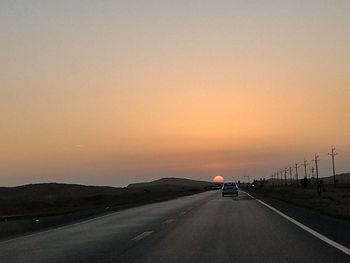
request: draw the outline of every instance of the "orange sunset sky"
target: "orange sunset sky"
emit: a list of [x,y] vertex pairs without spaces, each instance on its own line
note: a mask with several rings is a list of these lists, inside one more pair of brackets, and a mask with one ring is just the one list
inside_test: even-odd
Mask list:
[[269,177],[275,171],[306,159],[310,162],[316,151],[320,156],[320,176],[331,176],[331,162],[328,153],[333,143],[337,147],[336,168],[339,173],[350,172],[350,1],[326,1],[320,0],[292,1],[78,1],[0,1],[0,185],[16,185],[39,182],[59,182],[123,186],[132,182],[145,181],[171,176],[208,180],[218,174],[241,181],[247,174],[252,178]]

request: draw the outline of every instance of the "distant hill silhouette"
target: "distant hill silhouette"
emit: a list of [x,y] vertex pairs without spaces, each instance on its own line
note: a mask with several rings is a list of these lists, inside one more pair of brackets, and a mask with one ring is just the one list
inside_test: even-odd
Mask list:
[[205,187],[212,183],[207,182],[176,178],[164,178],[153,182],[132,184],[127,187],[122,188],[103,186],[89,186],[73,184],[53,183],[45,183],[31,184],[14,187],[0,187],[0,216],[14,216],[30,214],[60,214],[72,211],[91,209],[108,206],[113,207],[128,206],[170,199],[179,196],[191,194],[205,190]]
[[84,197],[93,196],[100,194],[105,194],[109,195],[118,194],[128,191],[122,188],[119,188],[103,186],[89,186],[74,184],[52,183],[39,183],[37,184],[30,184],[21,186],[13,187],[0,187],[0,200],[14,200],[21,201],[19,200],[35,201],[41,199],[53,200],[62,199],[80,198]]
[[202,190],[209,186],[211,186],[215,185],[215,184],[211,182],[192,180],[191,179],[179,178],[169,177],[171,178],[164,178],[157,180],[149,182],[143,183],[134,183],[127,186],[127,189],[147,189],[154,190],[179,189],[200,189]]
[[125,188],[104,186],[90,186],[74,184],[54,183],[45,183],[31,184],[14,187],[0,187],[0,200],[20,200],[35,201],[39,199],[45,199],[52,200],[63,199],[82,198],[99,195],[121,195],[133,193],[144,192],[141,190],[153,188],[159,190],[159,191],[172,189],[177,190],[180,188],[190,188],[201,189],[214,183],[181,178],[163,178],[151,182],[130,184],[129,186]]

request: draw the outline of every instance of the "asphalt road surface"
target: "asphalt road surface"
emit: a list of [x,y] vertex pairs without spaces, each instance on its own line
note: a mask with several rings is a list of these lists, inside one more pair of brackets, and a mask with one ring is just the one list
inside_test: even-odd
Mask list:
[[239,197],[221,197],[220,191],[210,191],[198,195],[188,196],[169,201],[142,206],[113,213],[105,216],[31,235],[0,242],[0,262],[65,262],[149,262],[153,263],[162,262],[309,262],[350,262],[350,256],[331,246],[302,229],[262,204],[241,192]]

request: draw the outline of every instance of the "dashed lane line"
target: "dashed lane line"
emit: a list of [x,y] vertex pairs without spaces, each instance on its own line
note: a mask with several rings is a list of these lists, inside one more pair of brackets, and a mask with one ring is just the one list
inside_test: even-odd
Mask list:
[[139,241],[145,238],[153,233],[153,231],[148,231],[144,232],[141,234],[137,236],[132,239],[134,241]]
[[164,220],[163,224],[170,224],[176,220],[174,219],[169,219],[165,221]]

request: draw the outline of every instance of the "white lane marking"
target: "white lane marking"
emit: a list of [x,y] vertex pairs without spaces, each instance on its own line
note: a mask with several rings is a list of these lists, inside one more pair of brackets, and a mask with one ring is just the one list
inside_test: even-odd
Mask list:
[[175,221],[175,219],[169,219],[165,221],[164,220],[163,224],[169,224]]
[[350,249],[336,242],[317,232],[303,224],[296,220],[286,215],[280,211],[260,200],[255,198],[248,193],[244,192],[245,193],[249,196],[257,201],[263,205],[269,208],[278,214],[296,225],[314,236],[319,239],[339,250],[343,252],[348,255],[350,255]]
[[181,214],[179,215],[184,215],[188,212],[185,211],[183,211],[179,213]]
[[137,236],[132,239],[134,241],[138,241],[143,239],[153,233],[153,231],[148,231],[144,232],[141,234]]

